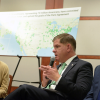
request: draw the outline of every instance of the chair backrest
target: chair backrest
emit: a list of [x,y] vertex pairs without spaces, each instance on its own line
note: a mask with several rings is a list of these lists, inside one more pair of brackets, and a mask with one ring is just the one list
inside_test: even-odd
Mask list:
[[11,75],[9,75],[9,81],[8,90],[8,94],[10,94],[12,84],[13,76]]

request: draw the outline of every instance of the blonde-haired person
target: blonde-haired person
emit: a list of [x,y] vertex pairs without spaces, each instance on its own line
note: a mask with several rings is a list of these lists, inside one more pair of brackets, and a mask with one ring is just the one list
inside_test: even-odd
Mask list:
[[7,64],[3,63],[5,62],[0,61],[0,100],[3,100],[7,95],[8,88],[9,80],[9,70]]

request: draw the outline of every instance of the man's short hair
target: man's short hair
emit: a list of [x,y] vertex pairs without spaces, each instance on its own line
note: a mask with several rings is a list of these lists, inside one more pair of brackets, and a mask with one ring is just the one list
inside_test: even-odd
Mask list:
[[75,52],[76,48],[76,41],[73,36],[67,33],[63,33],[61,34],[60,34],[54,37],[52,41],[54,42],[56,39],[60,39],[60,43],[64,44],[69,43],[71,44]]

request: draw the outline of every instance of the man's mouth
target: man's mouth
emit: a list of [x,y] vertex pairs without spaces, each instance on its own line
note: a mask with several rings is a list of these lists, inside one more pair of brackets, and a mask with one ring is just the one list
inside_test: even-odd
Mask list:
[[57,55],[54,56],[57,57]]

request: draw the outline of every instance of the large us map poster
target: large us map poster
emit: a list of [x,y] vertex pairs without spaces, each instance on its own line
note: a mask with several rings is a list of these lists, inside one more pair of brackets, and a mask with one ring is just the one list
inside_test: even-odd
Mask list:
[[79,7],[75,7],[77,8],[68,8],[60,9],[44,10],[26,11],[7,12],[0,12],[0,55],[7,55],[18,56],[16,55],[23,56],[37,56],[35,55],[48,57],[50,56],[54,56],[54,54],[52,52],[53,48],[53,44],[52,41],[53,37],[59,34],[64,33],[68,33],[74,36],[75,40],[76,39],[78,27],[80,16],[81,8]]

